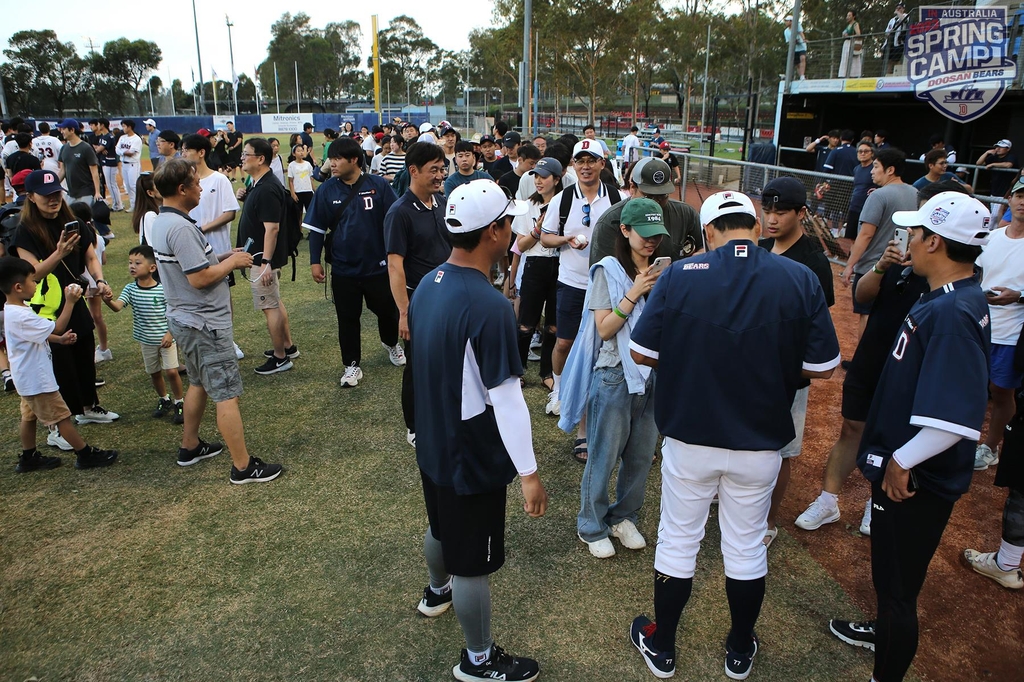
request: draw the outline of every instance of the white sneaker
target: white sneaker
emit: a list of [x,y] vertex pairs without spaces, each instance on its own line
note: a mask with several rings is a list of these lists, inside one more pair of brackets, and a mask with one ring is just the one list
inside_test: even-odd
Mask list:
[[639,550],[646,547],[646,542],[632,521],[626,519],[611,527],[612,535],[617,538],[625,548],[633,550]]
[[976,451],[974,466],[974,471],[982,471],[986,470],[991,466],[998,464],[999,460],[999,446],[994,452],[990,447],[985,444],[978,444]]
[[416,445],[416,433],[411,431],[407,429],[407,441],[411,447],[415,449]]
[[102,350],[98,345],[94,354],[94,363],[99,364],[106,361],[111,361],[113,358],[111,349]]
[[245,354],[235,342],[234,347],[235,357],[239,360],[244,359]]
[[998,552],[981,553],[972,549],[964,549],[963,558],[966,564],[979,574],[989,577],[1004,587],[1011,589],[1024,589],[1024,575],[1019,567],[1008,571],[1002,570],[998,565],[996,560]]
[[500,287],[504,284],[505,279],[505,275],[503,272],[499,272],[497,276],[493,282],[493,286]]
[[395,366],[402,366],[406,365],[406,358],[403,349],[399,343],[394,346],[388,346],[382,342],[382,345],[388,353],[389,361]]
[[542,357],[531,348],[528,353],[528,361],[533,362],[539,362]]
[[819,496],[809,506],[795,521],[795,525],[802,529],[810,531],[815,530],[826,524],[833,523],[839,520],[840,514],[838,507],[831,507],[824,503]]
[[872,499],[869,497],[865,504],[865,508],[860,525],[859,530],[862,535],[871,536]]
[[542,347],[542,340],[540,332],[535,332],[531,338],[530,347],[531,350],[535,350]]
[[47,445],[49,446],[56,447],[64,451],[70,451],[74,448],[60,434],[58,429],[55,425],[48,427]]
[[100,423],[111,423],[119,418],[118,414],[107,410],[98,405],[89,408],[85,408],[82,415],[76,415],[76,422],[79,424]]
[[341,387],[354,387],[358,385],[359,381],[363,379],[363,374],[360,368],[354,363],[347,367],[346,367],[343,375],[340,380]]
[[545,414],[556,416],[560,416],[560,401],[557,394],[553,391],[549,393],[547,405],[545,407]]
[[609,537],[606,537],[594,542],[589,542],[585,540],[578,534],[579,539],[587,545],[591,554],[595,557],[601,559],[609,558],[615,555],[615,548]]

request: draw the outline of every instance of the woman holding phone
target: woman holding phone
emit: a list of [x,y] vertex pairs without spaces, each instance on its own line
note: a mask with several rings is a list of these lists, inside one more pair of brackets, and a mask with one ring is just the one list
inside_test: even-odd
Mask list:
[[[102,267],[95,251],[96,234],[89,225],[78,220],[65,202],[56,173],[38,170],[29,175],[25,183],[27,198],[11,243],[12,254],[33,264],[39,284],[32,305],[42,317],[55,320],[65,305],[63,291],[69,283],[81,284],[79,275],[86,271],[92,276],[101,297],[109,294],[110,288],[104,279]],[[84,299],[79,299],[73,306],[69,327],[78,337],[73,345],[51,344],[52,364],[61,395],[79,424],[112,422],[120,416],[101,407],[97,396],[94,357],[94,325]],[[47,443],[68,450],[72,447],[56,433],[50,433]]]
[[[588,423],[589,451],[581,483],[581,506],[577,521],[578,535],[596,558],[607,558],[616,554],[610,536],[617,537],[625,548],[639,550],[647,545],[636,527],[637,514],[643,503],[647,477],[653,461],[658,434],[654,419],[653,397],[655,374],[649,367],[637,365],[631,358],[629,347],[630,333],[643,311],[646,298],[667,263],[655,261],[654,254],[666,235],[661,207],[651,199],[637,197],[624,205],[613,255],[606,256],[591,268],[580,332],[569,355],[562,378],[560,428],[571,433],[586,410]],[[612,473],[621,459],[614,503],[609,505],[608,488]]]

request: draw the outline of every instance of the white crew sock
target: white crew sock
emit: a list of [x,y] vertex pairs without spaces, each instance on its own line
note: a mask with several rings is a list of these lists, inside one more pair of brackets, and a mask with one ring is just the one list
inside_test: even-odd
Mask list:
[[489,647],[485,652],[476,652],[467,649],[468,656],[471,663],[478,666],[488,661],[491,656],[492,648],[494,647]]
[[838,495],[823,490],[820,494],[819,497],[820,500],[831,508],[836,508],[838,505]]
[[1024,555],[1024,547],[1015,546],[1002,539],[996,560],[997,566],[1002,570],[1007,571],[1011,571],[1020,567],[1022,559]]
[[451,578],[449,578],[448,582],[443,586],[439,588],[435,588],[431,586],[430,589],[434,594],[441,595],[445,594],[451,591],[451,584],[452,586]]
[[560,380],[560,374],[552,373],[553,383],[553,395],[554,399],[559,400]]

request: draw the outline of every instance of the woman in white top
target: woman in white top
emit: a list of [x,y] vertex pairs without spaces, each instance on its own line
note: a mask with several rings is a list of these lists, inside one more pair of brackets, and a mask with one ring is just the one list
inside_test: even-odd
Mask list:
[[133,208],[132,225],[134,232],[139,234],[139,244],[149,244],[147,233],[160,210],[162,203],[162,197],[155,189],[152,172],[143,172],[138,178],[136,185],[136,202]]
[[517,245],[522,254],[520,272],[511,274],[519,291],[519,350],[523,366],[527,367],[531,339],[539,327],[542,310],[547,311],[542,335],[539,372],[545,387],[552,391],[553,386],[551,357],[555,342],[555,332],[554,315],[556,307],[556,287],[558,271],[558,249],[545,248],[539,243],[541,221],[553,196],[562,190],[561,178],[563,170],[558,160],[545,156],[529,173],[534,179],[536,191],[529,199],[529,212],[514,219],[513,230],[517,236]]

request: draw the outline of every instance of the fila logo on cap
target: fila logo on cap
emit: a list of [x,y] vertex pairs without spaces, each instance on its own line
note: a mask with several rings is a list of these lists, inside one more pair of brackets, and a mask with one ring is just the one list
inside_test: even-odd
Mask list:
[[448,215],[452,215],[456,213],[456,206],[454,203],[449,205],[448,211]]
[[734,246],[735,250],[735,256],[745,258],[748,256],[748,246],[745,244],[738,244]]
[[932,213],[929,218],[930,222],[934,225],[939,225],[945,222],[950,213],[946,210],[941,208],[936,208]]

